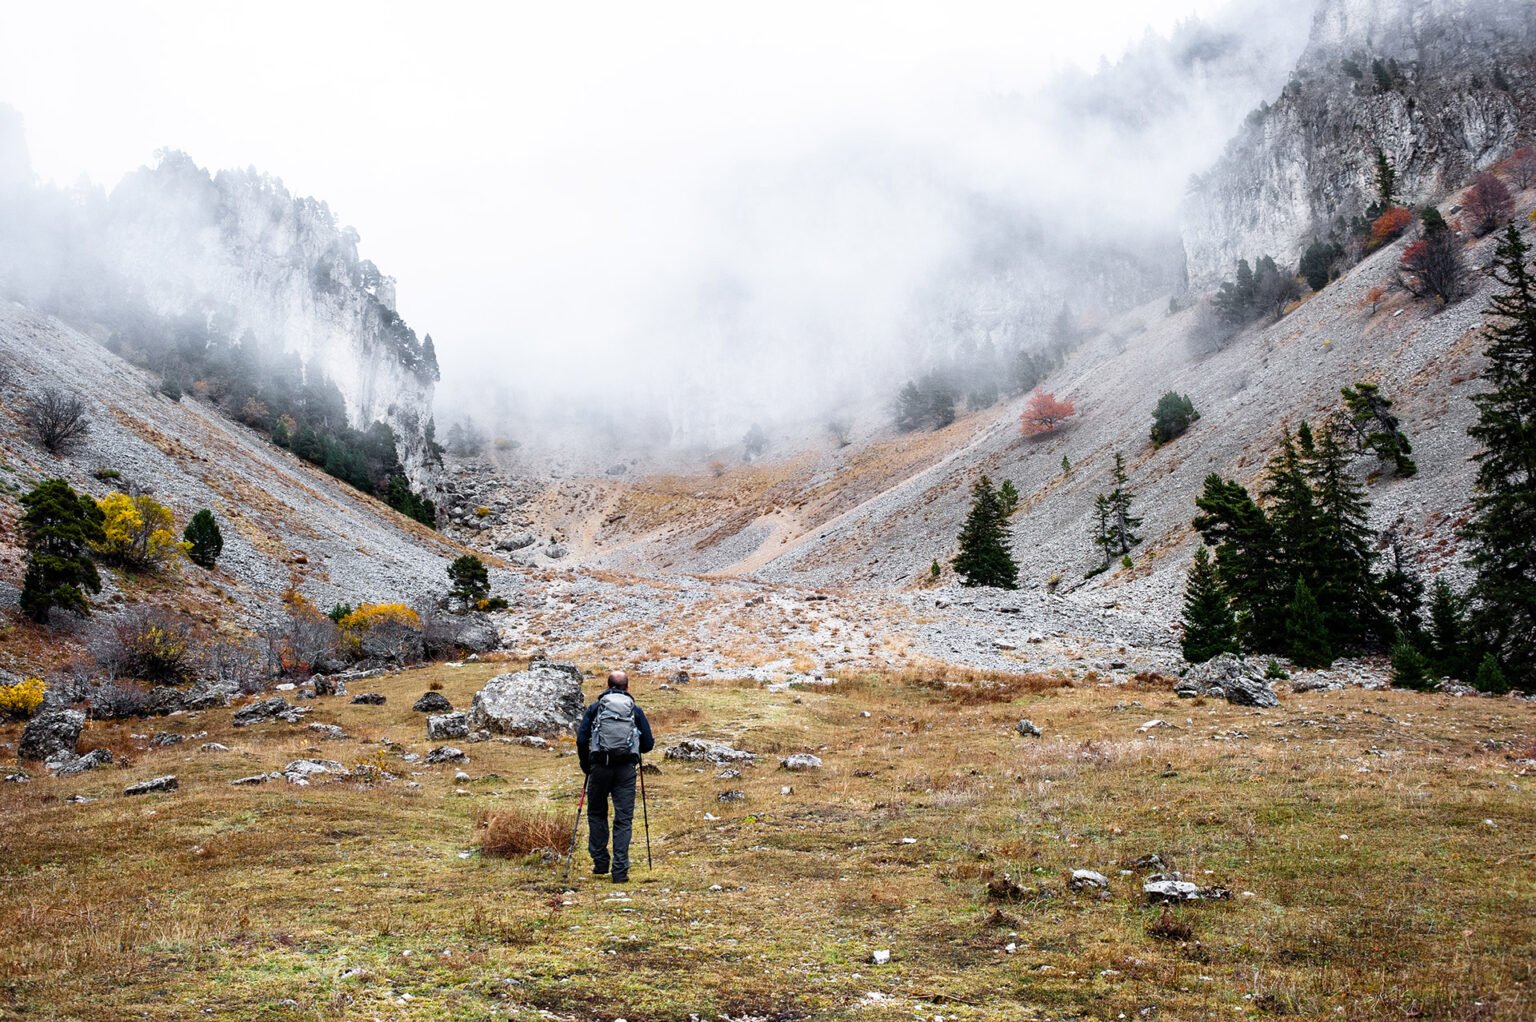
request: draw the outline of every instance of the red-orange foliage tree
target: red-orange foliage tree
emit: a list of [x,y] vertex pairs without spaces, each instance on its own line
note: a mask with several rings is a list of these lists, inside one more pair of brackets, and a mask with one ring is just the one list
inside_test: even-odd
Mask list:
[[1523,190],[1536,183],[1536,151],[1529,147],[1523,147],[1514,151],[1504,163],[1503,168],[1517,187]]
[[1490,173],[1479,174],[1464,196],[1463,205],[1469,227],[1475,235],[1481,237],[1508,221],[1513,212],[1514,202],[1506,185],[1496,176]]
[[1055,432],[1067,418],[1076,413],[1072,401],[1060,401],[1052,393],[1037,389],[1032,394],[1021,417],[1021,432],[1027,436],[1039,436]]
[[1374,250],[1399,236],[1413,220],[1412,212],[1405,207],[1395,206],[1389,208],[1372,223],[1367,249]]

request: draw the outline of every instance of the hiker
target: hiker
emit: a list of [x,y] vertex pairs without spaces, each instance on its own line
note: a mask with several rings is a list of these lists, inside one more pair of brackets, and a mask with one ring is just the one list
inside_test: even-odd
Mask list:
[[[628,674],[616,670],[607,676],[607,689],[585,712],[578,727],[577,746],[582,770],[587,777],[589,848],[595,876],[611,873],[612,883],[628,882],[630,840],[635,804],[637,771],[641,755],[654,749],[654,737],[645,715],[628,692]],[[613,797],[612,858],[609,854],[608,801]]]

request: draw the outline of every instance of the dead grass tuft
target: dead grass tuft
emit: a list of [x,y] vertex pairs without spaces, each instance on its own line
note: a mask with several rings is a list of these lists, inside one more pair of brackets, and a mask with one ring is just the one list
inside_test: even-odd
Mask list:
[[476,826],[480,833],[481,854],[506,858],[521,856],[543,851],[563,855],[570,851],[570,832],[564,822],[555,815],[514,808],[510,809],[482,811],[477,817]]
[[1189,941],[1193,935],[1193,929],[1188,921],[1173,913],[1165,904],[1159,917],[1148,924],[1146,931],[1149,936],[1155,939],[1177,942]]

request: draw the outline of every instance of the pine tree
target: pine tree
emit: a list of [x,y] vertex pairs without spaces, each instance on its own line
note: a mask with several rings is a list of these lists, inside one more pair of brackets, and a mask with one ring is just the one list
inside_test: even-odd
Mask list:
[[1115,486],[1109,497],[1113,513],[1113,526],[1120,554],[1128,554],[1132,548],[1142,542],[1142,538],[1134,532],[1142,523],[1142,518],[1132,515],[1131,508],[1135,496],[1127,487],[1127,477],[1125,472],[1123,455],[1117,452],[1112,476]]
[[1011,517],[1018,509],[1020,502],[1020,495],[1012,480],[1004,480],[998,491],[998,497],[1004,518]]
[[1467,681],[1474,670],[1472,666],[1476,659],[1467,621],[1466,600],[1455,592],[1444,579],[1436,578],[1429,607],[1429,648],[1434,669],[1439,674]]
[[1400,639],[1391,649],[1392,685],[1399,688],[1418,690],[1427,690],[1430,686],[1430,663],[1408,639]]
[[1187,579],[1183,618],[1182,653],[1189,663],[1201,663],[1223,653],[1236,653],[1238,648],[1236,623],[1230,603],[1220,585],[1215,568],[1205,547],[1201,546],[1197,551]]
[[1306,668],[1328,667],[1334,658],[1328,637],[1326,622],[1312,592],[1303,579],[1298,577],[1295,584],[1294,596],[1288,609],[1285,623],[1288,657],[1299,666]]
[[959,552],[951,564],[967,586],[984,586],[1012,590],[1017,588],[1017,566],[1012,557],[1006,523],[998,497],[989,477],[984,475],[972,488],[972,506],[959,537]]
[[1372,450],[1381,461],[1391,463],[1397,476],[1410,477],[1417,473],[1417,466],[1409,456],[1413,447],[1400,427],[1398,418],[1390,412],[1393,402],[1380,393],[1379,386],[1373,383],[1361,382],[1352,387],[1344,387],[1341,391],[1346,407],[1346,418],[1357,439],[1359,451]]
[[85,592],[100,593],[102,585],[90,552],[92,544],[104,541],[103,513],[91,498],[77,493],[62,479],[45,480],[20,499],[25,510],[20,522],[27,550],[27,568],[20,598],[21,609],[36,622],[46,623],[52,608],[60,608],[83,618],[91,613]]
[[1234,608],[1241,645],[1245,650],[1279,650],[1284,648],[1286,607],[1288,598],[1279,559],[1278,541],[1273,524],[1241,484],[1210,474],[1196,503],[1200,511],[1192,523],[1207,545],[1214,549],[1217,575]]
[[1370,636],[1388,638],[1379,582],[1372,573],[1374,534],[1368,524],[1367,506],[1361,486],[1348,473],[1348,457],[1333,428],[1326,428],[1304,469],[1314,491],[1316,518],[1313,575],[1317,580],[1315,595],[1327,621],[1329,637],[1334,650],[1359,650]]
[[1485,654],[1480,663],[1473,682],[1473,687],[1482,692],[1492,694],[1503,694],[1509,691],[1509,684],[1497,660],[1491,654]]
[[1319,514],[1312,488],[1307,476],[1305,459],[1315,455],[1315,447],[1308,423],[1302,422],[1296,435],[1283,428],[1280,448],[1267,465],[1264,496],[1269,520],[1274,528],[1280,569],[1285,578],[1303,578],[1315,592],[1321,571],[1326,570],[1326,559],[1319,547]]
[[184,540],[189,544],[188,557],[195,564],[209,570],[214,568],[223,548],[222,534],[210,509],[201,509],[193,516],[184,530]]
[[1468,431],[1484,448],[1474,457],[1478,464],[1471,522],[1463,533],[1473,549],[1468,561],[1477,574],[1470,593],[1474,604],[1474,625],[1516,688],[1536,689],[1536,283],[1527,264],[1530,247],[1511,223],[1497,245],[1492,277],[1506,289],[1492,296],[1488,311],[1497,321],[1486,330],[1490,340],[1484,377],[1490,389],[1474,397],[1480,420]]
[[462,609],[466,611],[475,604],[489,596],[491,589],[487,567],[479,558],[471,554],[465,554],[455,559],[446,569],[451,583],[449,594],[450,598],[460,601]]
[[1102,564],[1096,571],[1100,572],[1107,569],[1112,558],[1115,544],[1111,525],[1112,509],[1108,495],[1100,494],[1095,496],[1093,533],[1094,543],[1102,555]]

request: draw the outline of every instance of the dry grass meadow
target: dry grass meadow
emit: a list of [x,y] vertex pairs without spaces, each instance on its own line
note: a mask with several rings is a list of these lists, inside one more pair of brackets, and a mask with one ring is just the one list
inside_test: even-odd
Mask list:
[[[457,707],[501,665],[436,666],[353,686],[386,693],[385,707],[317,700],[309,720],[339,723],[354,739],[320,742],[300,724],[231,729],[228,710],[88,728],[87,738],[132,760],[74,778],[1,785],[0,1017],[35,1019],[471,1020],[904,1019],[1536,1019],[1536,771],[1521,765],[1536,745],[1536,707],[1524,702],[1361,691],[1291,696],[1271,712],[1177,700],[1154,680],[1131,688],[1019,681],[985,692],[895,676],[851,677],[835,687],[773,692],[738,683],[696,683],[668,692],[641,678],[636,689],[664,742],[687,734],[730,740],[763,756],[738,779],[667,761],[648,780],[653,870],[637,825],[634,882],[623,889],[591,876],[581,854],[565,896],[548,855],[480,856],[476,823],[500,813],[570,821],[580,782],[568,739],[553,752],[498,742],[467,745],[469,781],[455,781],[456,766],[408,766],[400,754],[430,748],[412,702],[436,680]],[[1154,852],[1199,883],[1230,887],[1232,899],[1163,910],[1145,904],[1137,860]],[[232,788],[230,779],[279,767],[303,754],[339,760],[377,779]],[[122,798],[125,784],[173,772],[182,784],[174,794]],[[1112,880],[1108,896],[1072,892],[1065,881],[1073,868],[1097,869]],[[824,769],[794,776],[777,769],[778,754],[817,752]],[[165,749],[147,746],[160,729],[203,736]],[[1011,726],[1024,715],[1044,728],[1044,739],[1018,738]],[[231,752],[199,752],[203,741],[223,741]],[[1137,731],[1153,717],[1175,726]]]

